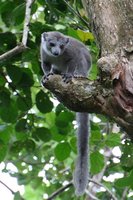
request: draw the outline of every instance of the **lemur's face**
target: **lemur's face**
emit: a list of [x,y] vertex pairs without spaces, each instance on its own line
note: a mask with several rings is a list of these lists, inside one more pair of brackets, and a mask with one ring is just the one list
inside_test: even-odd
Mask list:
[[58,57],[58,56],[62,55],[65,49],[67,44],[68,44],[69,40],[69,38],[65,37],[61,34],[54,32],[55,33],[50,32],[46,33],[44,32],[42,35],[42,46],[47,53],[52,56]]

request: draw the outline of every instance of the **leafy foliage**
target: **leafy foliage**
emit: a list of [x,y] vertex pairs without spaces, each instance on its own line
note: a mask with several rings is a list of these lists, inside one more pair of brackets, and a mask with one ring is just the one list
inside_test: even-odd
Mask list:
[[[88,31],[87,20],[81,1],[68,0],[67,3],[63,0],[38,0],[33,3],[31,17],[30,30],[28,40],[28,50],[4,62],[0,63],[0,161],[3,165],[2,172],[9,173],[12,177],[16,177],[19,185],[24,185],[25,192],[22,196],[19,192],[14,193],[14,200],[19,200],[23,198],[27,200],[47,199],[51,194],[64,185],[72,180],[72,172],[74,167],[76,156],[76,138],[75,133],[76,129],[75,125],[75,114],[70,111],[61,104],[46,90],[43,91],[40,82],[43,75],[40,65],[40,55],[39,51],[40,45],[40,36],[42,32],[56,30],[76,38],[82,41],[90,48],[93,59],[93,66],[89,76],[93,81],[97,75],[97,67],[96,62],[99,52],[95,44],[94,37],[92,33]],[[92,178],[100,172],[104,174],[100,181],[108,187],[111,191],[115,191],[116,198],[121,199],[123,192],[123,188],[126,187],[126,191],[132,191],[133,185],[132,181],[133,175],[133,152],[133,146],[129,140],[121,139],[119,134],[112,131],[113,126],[111,123],[109,129],[107,120],[101,116],[92,115],[91,124],[91,132],[90,143],[91,147],[90,158],[90,170]],[[0,0],[0,55],[10,50],[14,47],[21,41],[25,14],[25,1],[13,0],[4,1]],[[67,200],[69,195],[71,200],[77,199],[75,196],[73,186],[60,194],[54,199],[58,200],[62,199]],[[104,191],[99,188],[97,196],[101,199],[110,199],[109,195]],[[11,163],[16,167],[17,171],[7,168]],[[115,182],[115,174],[124,176]],[[115,148],[120,151],[120,155],[116,152],[112,153]],[[114,181],[109,178],[112,174]],[[95,119],[99,120],[97,123]]]

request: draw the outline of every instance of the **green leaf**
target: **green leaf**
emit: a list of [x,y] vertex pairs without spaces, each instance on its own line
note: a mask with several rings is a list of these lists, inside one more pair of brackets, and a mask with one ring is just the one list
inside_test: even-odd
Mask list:
[[3,121],[4,121],[8,123],[12,123],[16,122],[18,115],[18,110],[14,102],[12,101],[8,107],[3,106],[0,110],[0,115]]
[[24,132],[20,131],[22,132],[15,132],[16,139],[20,141],[21,140],[22,141],[26,141],[29,137],[29,132],[27,131],[28,132],[22,131]]
[[34,2],[34,4],[32,4],[31,11],[31,15],[32,15],[36,12],[38,7],[37,3]]
[[98,68],[96,64],[94,63],[93,62],[92,67],[89,74],[89,79],[92,80],[96,80],[98,72]]
[[61,103],[57,105],[56,108],[56,115],[58,115],[63,111],[67,111],[66,107],[62,104]]
[[26,119],[22,119],[18,121],[17,122],[15,126],[15,130],[18,132],[25,131],[27,128],[26,129],[27,121]]
[[30,69],[26,68],[23,68],[22,73],[23,71],[22,76],[19,82],[18,83],[18,87],[23,88],[28,88],[32,86],[33,86],[34,83],[32,71],[31,73]]
[[27,152],[29,152],[29,153],[34,151],[36,146],[34,141],[31,139],[29,139],[24,142],[25,149],[26,147]]
[[3,89],[5,90],[0,91],[0,106],[7,106],[5,107],[9,106],[10,102],[10,94],[8,90],[7,89]]
[[4,159],[6,155],[7,151],[7,147],[3,141],[1,139],[0,142],[0,161],[1,163]]
[[92,33],[90,32],[85,32],[81,30],[77,30],[77,33],[82,42],[86,42],[88,40],[94,40],[94,37]]
[[[36,58],[37,50],[33,48],[34,49],[28,49],[25,53],[25,50],[22,55],[23,57],[22,56],[23,62],[31,62],[36,61]],[[32,61],[31,59],[32,57]],[[35,67],[36,67],[36,66],[35,65]]]
[[9,140],[13,131],[13,126],[11,125],[0,125],[0,140],[2,140],[5,144],[9,143]]
[[16,35],[11,32],[7,31],[9,32],[0,33],[0,50],[1,48],[7,50],[12,48],[16,46],[17,42]]
[[11,79],[14,85],[15,84],[16,84],[21,80],[23,72],[22,72],[21,68],[14,66],[8,66],[6,67],[7,71],[7,72]]
[[62,161],[69,157],[70,155],[71,149],[69,143],[65,142],[58,144],[55,149],[54,151],[55,153],[56,158],[60,161]]
[[38,188],[34,187],[34,184],[33,186],[30,184],[25,185],[25,194],[22,196],[24,196],[24,200],[40,200],[44,199],[43,196],[44,189],[46,192],[48,187],[49,188],[50,187],[44,186],[47,184],[38,183]]
[[37,139],[41,140],[45,142],[48,142],[51,138],[52,136],[50,130],[47,128],[42,127],[40,128],[36,128],[34,132],[33,133],[33,137]]
[[3,78],[5,77],[0,76],[0,86],[4,86],[6,82],[7,81]]
[[20,185],[25,185],[29,183],[29,181],[32,181],[28,179],[32,178],[29,176],[27,178],[27,175],[20,173],[19,173],[17,177],[18,183]]
[[15,25],[18,25],[22,23],[24,19],[25,15],[25,3],[23,3],[15,7],[13,11],[12,12],[12,19]]
[[[8,27],[12,25],[13,25],[12,16],[12,12],[11,14],[12,10],[12,9],[11,10],[9,13],[7,8],[7,11],[8,12],[3,12],[1,15],[2,20],[6,25]],[[8,1],[8,5],[6,6],[10,6],[8,8],[11,7],[9,8],[13,8],[12,7],[12,3]]]
[[122,153],[123,151],[121,158],[121,162],[122,166],[126,167],[128,170],[128,168],[132,168],[133,166],[133,144],[127,141],[128,142],[124,142],[126,143],[122,146]]
[[[43,31],[43,24],[40,22],[35,21],[35,22],[30,24],[30,29],[33,35],[34,35],[39,37]],[[45,25],[44,24],[44,26],[45,26]]]
[[0,4],[1,3],[0,9],[0,13],[7,12],[9,8],[12,4],[10,1],[6,1],[2,2],[1,0]]
[[52,1],[54,2],[50,5],[54,5],[52,6],[56,7],[56,9],[60,10],[62,13],[62,11],[66,12],[67,10],[67,6],[65,2],[61,0],[57,0],[59,1]]
[[72,122],[73,121],[75,117],[73,113],[68,111],[64,111],[66,112],[62,112],[57,116],[56,117],[56,121],[55,119],[56,126],[63,128],[68,126],[70,122],[71,124]]
[[73,137],[70,141],[70,145],[72,149],[76,154],[77,152],[77,141],[76,137]]
[[23,200],[19,192],[16,192],[14,198],[14,200]]
[[13,143],[10,148],[10,152],[13,153],[17,153],[17,154],[24,148],[24,144],[23,141],[17,141],[13,142]]
[[90,138],[91,142],[95,143],[98,143],[101,139],[101,133],[98,131],[91,131],[91,140]]
[[98,123],[91,122],[91,130],[94,131],[99,131],[100,133],[100,128]]
[[36,96],[36,105],[39,111],[43,113],[47,113],[52,111],[53,107],[53,104],[50,100],[47,94],[46,92],[45,94],[42,90],[38,92]]
[[129,175],[129,176],[121,178],[117,180],[116,179],[115,185],[118,187],[123,187],[121,188],[129,186],[132,188],[133,188],[133,169],[130,174]]
[[67,126],[63,127],[57,127],[58,133],[59,134],[64,136],[70,133],[71,131],[71,127],[69,126],[65,127]]
[[121,178],[116,181],[115,184],[117,187],[125,187],[129,186],[132,180],[131,181],[129,177],[123,177],[125,178]]
[[104,165],[104,156],[97,151],[90,154],[90,166],[91,166],[90,170],[92,174],[97,174],[98,173],[103,169]]
[[92,122],[91,125],[91,132],[90,141],[94,143],[95,144],[96,143],[97,144],[101,139],[102,133],[101,135],[99,124],[95,123]]
[[77,30],[74,29],[69,27],[67,33],[68,35],[76,39],[80,40],[80,39],[77,33]]
[[22,96],[18,96],[17,98],[17,102],[16,100],[18,108],[22,111],[26,111],[30,109],[32,106],[32,101],[31,96],[27,95],[29,96],[24,97]]
[[105,141],[105,144],[110,147],[112,147],[119,146],[121,143],[120,134],[110,133],[112,134],[107,135],[107,137]]

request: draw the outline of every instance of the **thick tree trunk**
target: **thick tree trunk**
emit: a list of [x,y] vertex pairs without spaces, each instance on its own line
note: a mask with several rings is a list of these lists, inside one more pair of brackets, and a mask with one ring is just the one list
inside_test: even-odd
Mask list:
[[83,0],[83,4],[89,16],[91,23],[92,30],[96,38],[96,40],[101,52],[101,57],[98,61],[98,65],[100,70],[101,78],[104,87],[108,84],[111,79],[109,90],[113,88],[112,99],[110,103],[110,107],[115,116],[118,117],[121,122],[123,127],[125,127],[127,132],[133,137],[133,0],[112,0],[108,1],[104,0]]
[[73,79],[71,83],[67,84],[63,83],[60,76],[50,76],[49,80],[43,84],[44,86],[51,90],[57,97],[65,105],[72,110],[76,111],[93,113],[100,113],[108,116],[118,123],[129,134],[132,139],[133,137],[133,1],[131,0],[83,0],[84,7],[85,7],[90,19],[92,30],[95,36],[98,45],[100,49],[100,59],[98,60],[98,64],[100,75],[100,79],[96,80],[98,81],[91,82],[86,79]]

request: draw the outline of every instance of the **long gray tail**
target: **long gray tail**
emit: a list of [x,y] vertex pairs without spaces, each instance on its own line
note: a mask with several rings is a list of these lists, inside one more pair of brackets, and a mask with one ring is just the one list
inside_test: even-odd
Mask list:
[[89,170],[88,169],[88,157],[89,159],[88,150],[88,146],[89,128],[89,114],[87,113],[76,113],[76,117],[78,125],[77,134],[77,138],[78,154],[76,166],[74,173],[74,178],[73,176],[74,184],[76,190],[75,192],[77,196],[80,196],[84,194],[88,181]]

